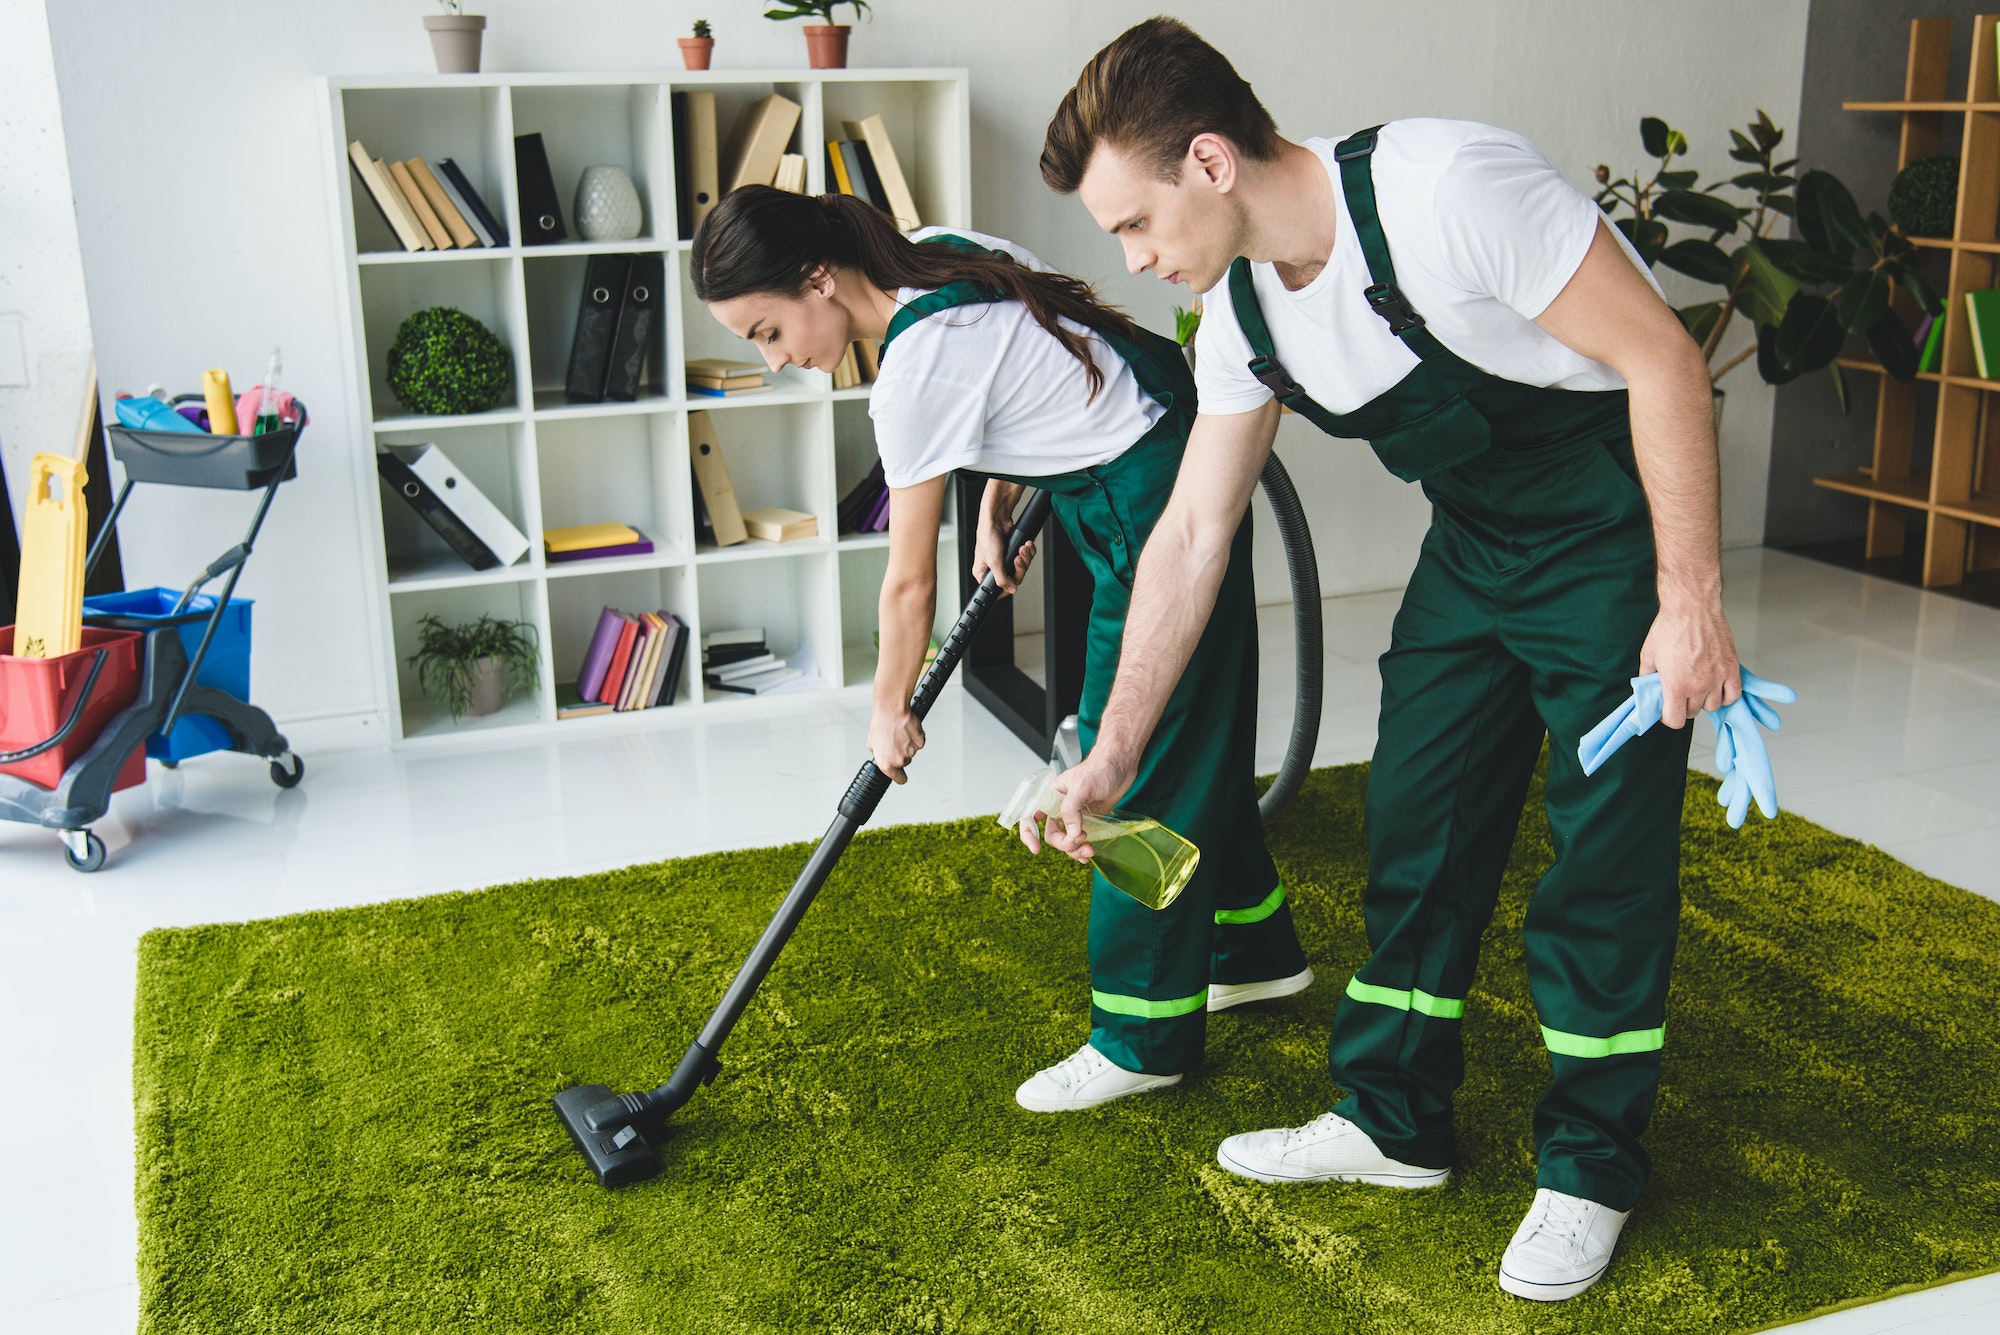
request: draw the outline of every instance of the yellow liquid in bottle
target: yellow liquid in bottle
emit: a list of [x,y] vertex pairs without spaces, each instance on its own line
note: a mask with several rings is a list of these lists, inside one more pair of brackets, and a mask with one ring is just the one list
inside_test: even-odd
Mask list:
[[1108,821],[1103,838],[1091,838],[1094,851],[1092,865],[1117,889],[1155,910],[1165,909],[1182,892],[1199,863],[1199,849],[1178,834],[1150,819]]

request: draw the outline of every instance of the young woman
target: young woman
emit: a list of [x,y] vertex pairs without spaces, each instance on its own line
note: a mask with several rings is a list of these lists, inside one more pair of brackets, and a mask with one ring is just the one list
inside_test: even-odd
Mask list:
[[[1086,750],[1093,741],[1116,666],[1137,556],[1171,492],[1195,407],[1194,381],[1177,347],[1097,301],[1086,283],[1051,271],[1021,246],[972,233],[928,229],[909,240],[873,207],[848,195],[809,196],[749,186],[729,193],[698,228],[690,256],[695,293],[725,327],[756,344],[770,368],[831,369],[856,338],[883,340],[869,408],[890,493],[889,566],[880,597],[880,648],[869,742],[876,764],[898,784],[925,737],[908,706],[935,618],[937,541],[950,472],[962,468],[988,477],[976,541],[975,578],[1002,562],[1009,517],[1023,485],[1048,489],[1055,515],[1095,580],[1079,726]],[[1092,974],[1091,1037],[1075,1054],[1032,1075],[1016,1093],[1030,1111],[1067,1111],[1174,1084],[1202,1057],[1206,1012],[1302,990],[1311,981],[1261,828],[1252,779],[1256,710],[1256,642],[1246,513],[1214,615],[1151,740],[1121,809],[1152,817],[1191,840],[1202,853],[1196,875],[1166,911],[1151,911],[1093,875],[1087,946]],[[1015,570],[995,572],[1010,593],[1028,565],[1026,551]],[[1022,838],[1038,847],[1030,821]]]

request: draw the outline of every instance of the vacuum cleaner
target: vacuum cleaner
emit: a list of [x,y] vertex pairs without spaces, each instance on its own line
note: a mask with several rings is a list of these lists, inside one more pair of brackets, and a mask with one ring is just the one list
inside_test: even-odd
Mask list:
[[[719,1073],[719,1050],[856,832],[870,819],[891,782],[871,761],[864,763],[840,801],[834,819],[703,1028],[664,1085],[647,1092],[619,1094],[602,1084],[575,1085],[554,1097],[553,1108],[602,1186],[612,1188],[656,1175],[662,1165],[656,1143],[667,1119]],[[1321,706],[1322,643],[1316,559],[1302,510],[1287,473],[1273,453],[1260,477],[1285,542],[1298,642],[1297,701],[1288,752],[1274,782],[1260,800],[1260,812],[1268,823],[1296,794],[1310,766]],[[999,595],[996,577],[988,572],[915,688],[909,707],[918,720],[924,719]],[[1034,490],[1010,532],[1005,561],[1011,568],[1022,546],[1037,535],[1049,516],[1050,494]]]

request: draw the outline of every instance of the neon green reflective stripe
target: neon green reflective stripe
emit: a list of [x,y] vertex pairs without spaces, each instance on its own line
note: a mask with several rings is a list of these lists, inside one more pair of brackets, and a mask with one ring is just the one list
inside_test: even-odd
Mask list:
[[1554,1054],[1583,1058],[1598,1058],[1662,1050],[1664,1042],[1664,1027],[1618,1033],[1604,1039],[1562,1032],[1543,1026],[1542,1031],[1547,1048]]
[[1170,1018],[1190,1013],[1203,1008],[1207,1000],[1208,992],[1206,988],[1191,996],[1168,1000],[1152,1000],[1092,990],[1092,1004],[1108,1012],[1150,1019]]
[[1402,1010],[1413,1010],[1434,1018],[1459,1019],[1464,1014],[1465,1003],[1463,999],[1439,998],[1416,988],[1406,991],[1386,988],[1364,983],[1356,977],[1350,979],[1346,992],[1347,996],[1357,1001],[1385,1006]]
[[1284,901],[1285,895],[1282,882],[1259,904],[1249,909],[1217,910],[1214,916],[1216,924],[1246,924],[1261,921],[1271,916]]

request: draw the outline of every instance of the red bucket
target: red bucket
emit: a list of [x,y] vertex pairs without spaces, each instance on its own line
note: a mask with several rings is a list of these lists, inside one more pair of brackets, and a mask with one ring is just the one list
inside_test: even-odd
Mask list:
[[[0,627],[0,753],[32,747],[57,731],[78,699],[98,649],[105,649],[106,661],[80,719],[63,742],[27,760],[0,766],[0,772],[19,776],[43,788],[55,789],[70,764],[90,748],[113,716],[133,703],[139,691],[143,633],[84,627],[80,651],[52,659],[12,657],[15,627]],[[122,789],[144,782],[144,746],[139,745],[121,770],[115,788]]]

